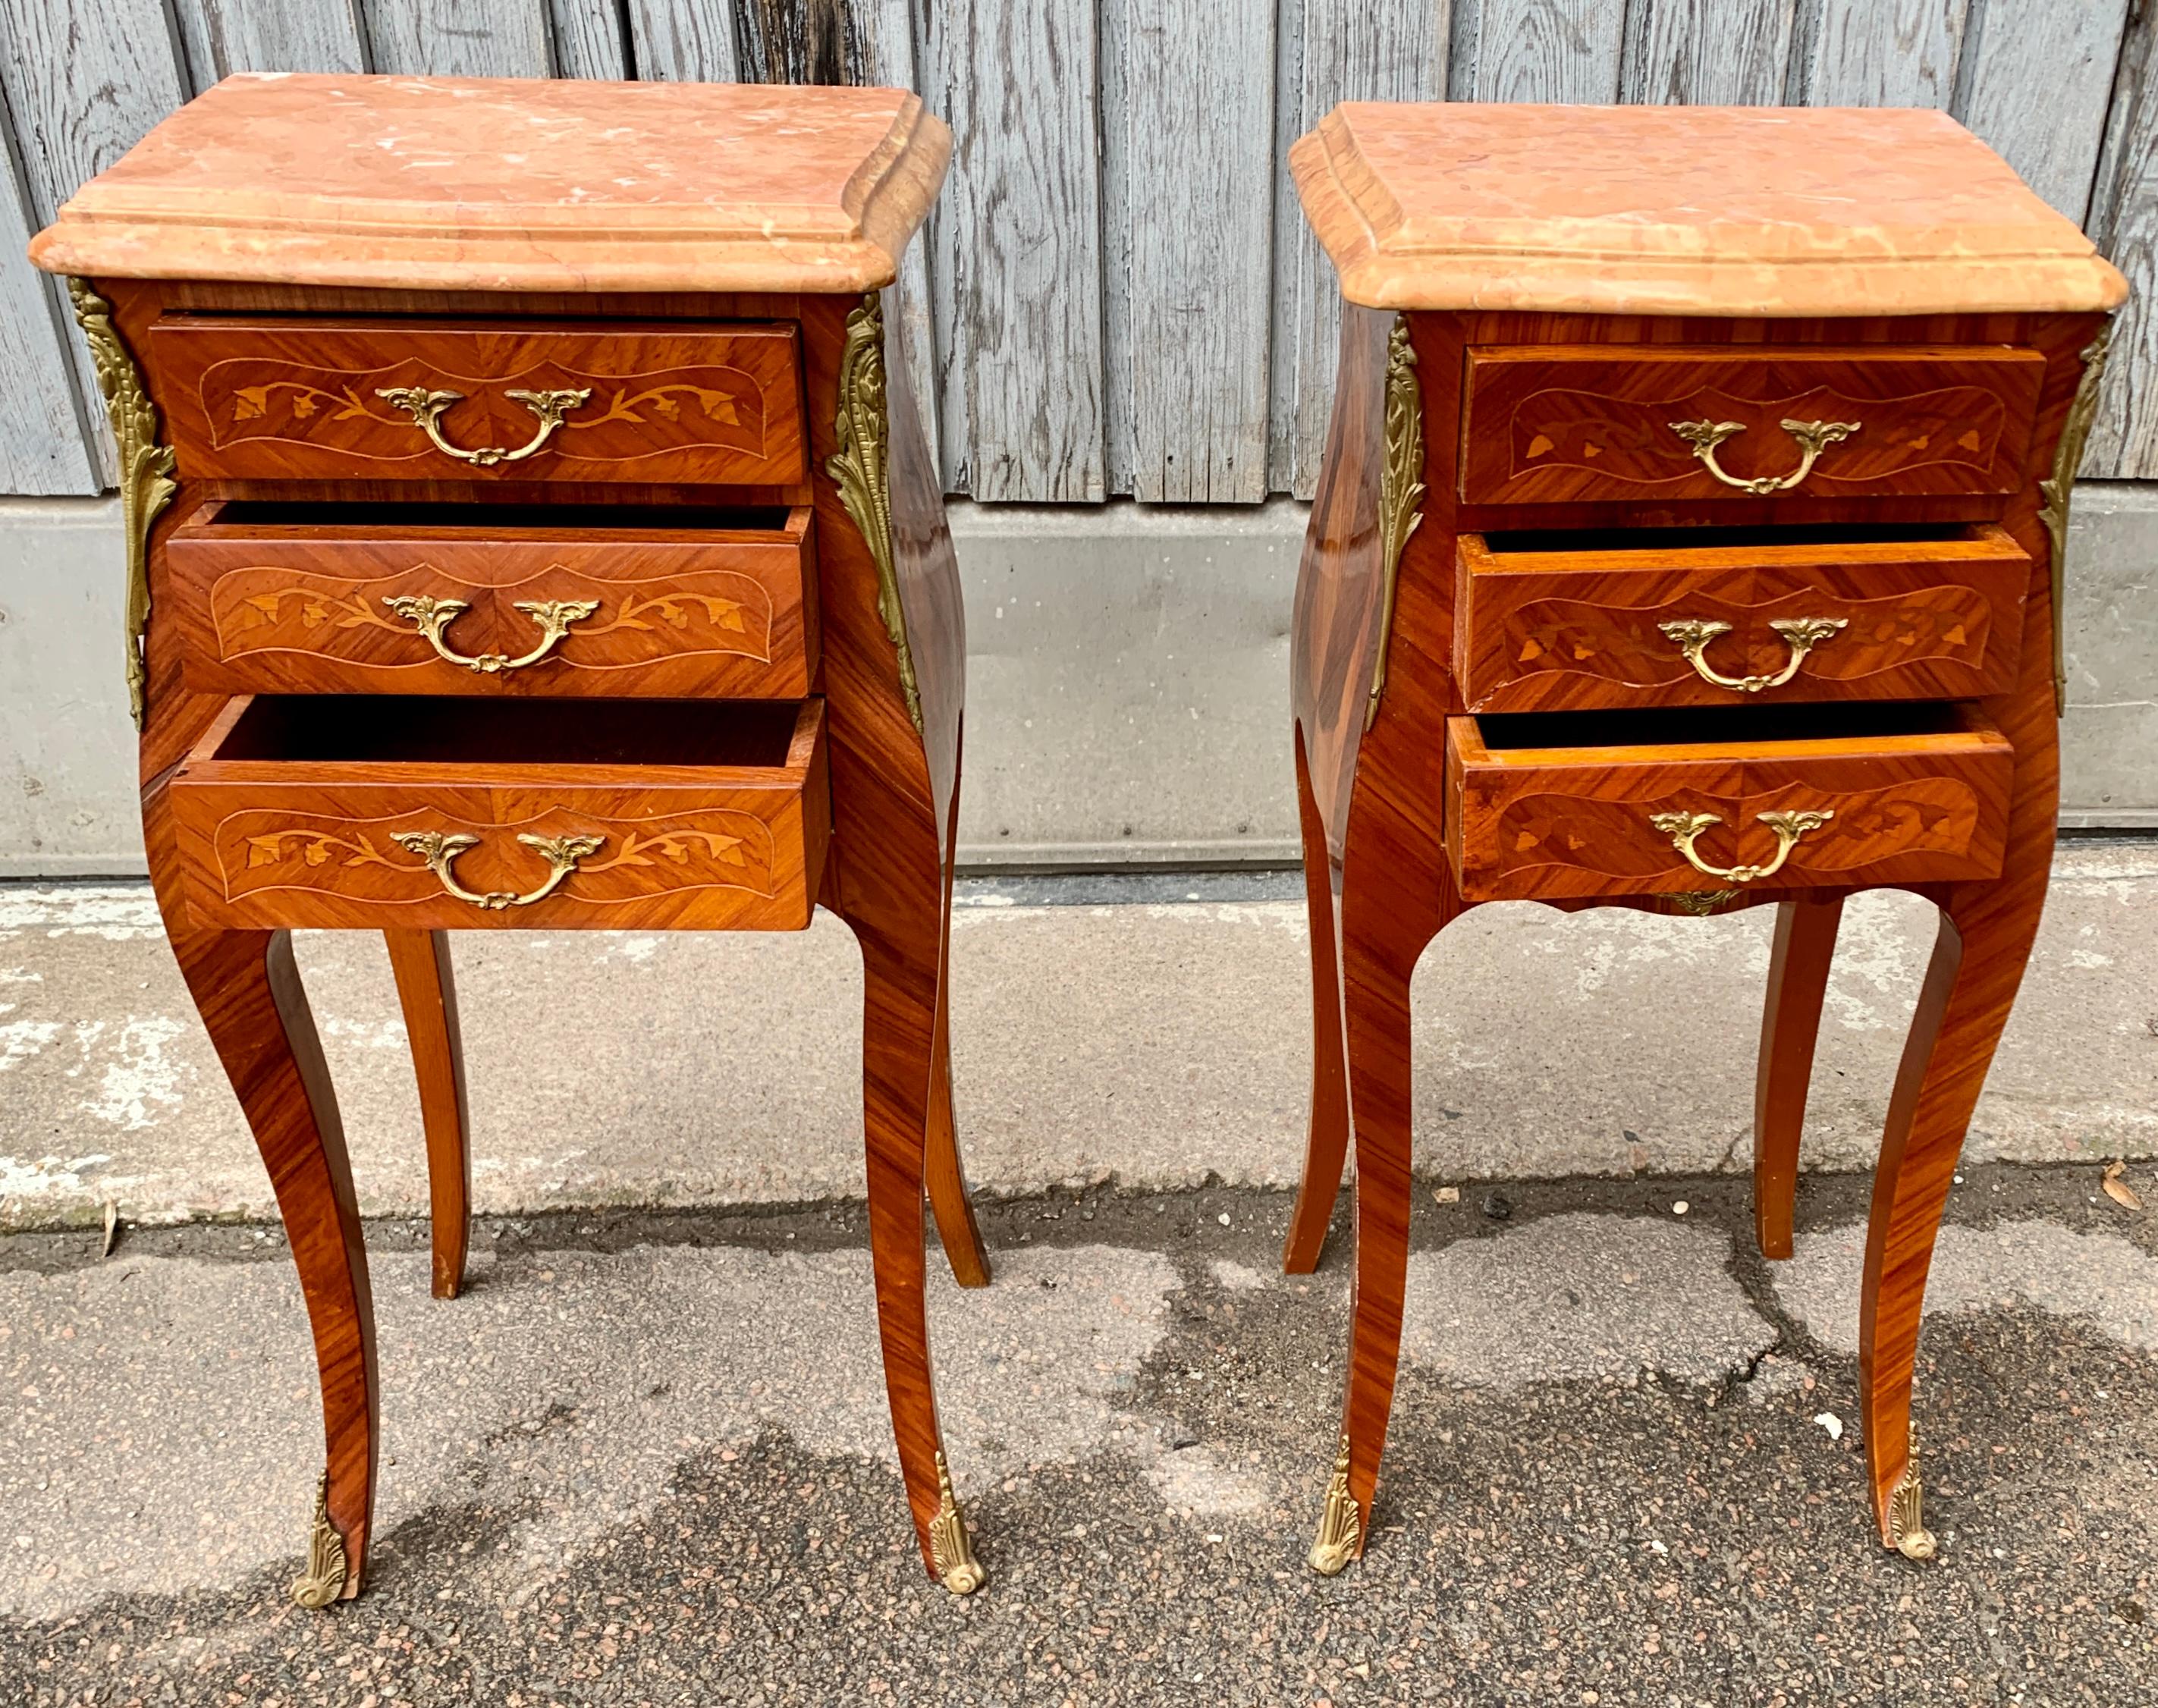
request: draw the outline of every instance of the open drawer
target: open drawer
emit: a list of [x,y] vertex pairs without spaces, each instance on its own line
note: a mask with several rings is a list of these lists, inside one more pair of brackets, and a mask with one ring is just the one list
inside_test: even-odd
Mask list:
[[168,596],[186,643],[183,669],[189,687],[214,693],[326,693],[800,699],[813,686],[818,633],[812,513],[807,507],[726,508],[211,502],[173,530],[166,541]]
[[1463,534],[1458,540],[1455,667],[1468,709],[1484,712],[1811,700],[1977,698],[2006,691],[2014,684],[2032,565],[2025,551],[1997,524],[1593,530]]
[[527,701],[515,705],[405,698],[305,697],[235,699],[174,774],[170,788],[190,911],[203,924],[261,927],[458,928],[800,929],[810,921],[830,823],[823,702]]
[[1784,706],[1716,715],[1670,711],[1460,716],[1448,720],[1444,825],[1448,854],[1466,900],[1546,899],[1915,884],[1997,876],[2002,859],[2013,759],[2011,745],[1972,707],[1922,704]]

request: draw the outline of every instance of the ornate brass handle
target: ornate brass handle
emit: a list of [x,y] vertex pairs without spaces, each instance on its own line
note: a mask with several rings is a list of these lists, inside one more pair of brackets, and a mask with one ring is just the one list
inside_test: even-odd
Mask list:
[[464,396],[458,392],[416,387],[379,389],[375,394],[410,416],[436,448],[454,459],[482,467],[521,461],[538,452],[570,411],[582,405],[591,396],[590,388],[541,391],[512,390],[503,393],[507,398],[525,404],[540,423],[532,439],[516,449],[493,446],[467,450],[452,445],[441,435],[439,423],[441,414]]
[[1846,627],[1848,619],[1822,617],[1771,619],[1768,626],[1784,639],[1789,652],[1785,667],[1773,675],[1752,674],[1741,678],[1726,677],[1706,660],[1705,649],[1715,637],[1730,631],[1732,625],[1717,620],[1686,619],[1660,622],[1658,628],[1676,644],[1699,677],[1712,685],[1748,694],[1790,683],[1810,652]]
[[1744,423],[1701,421],[1671,422],[1670,429],[1693,446],[1693,453],[1717,480],[1730,487],[1757,495],[1768,495],[1796,488],[1808,477],[1825,446],[1844,441],[1861,431],[1861,422],[1803,421],[1784,419],[1779,426],[1797,441],[1802,457],[1796,469],[1786,476],[1744,479],[1730,475],[1719,466],[1716,452],[1722,443],[1746,430]]
[[445,833],[435,831],[395,832],[390,839],[420,857],[438,878],[446,891],[455,898],[488,911],[532,906],[553,893],[585,857],[598,852],[607,839],[596,834],[549,839],[526,833],[519,835],[518,841],[536,850],[550,863],[550,875],[538,889],[520,895],[513,892],[474,892],[462,887],[454,877],[453,863],[460,854],[478,844],[480,838],[467,833]]
[[466,601],[408,595],[384,596],[383,602],[391,611],[416,625],[441,658],[479,673],[500,673],[524,668],[545,658],[575,623],[596,613],[601,605],[596,601],[517,601],[514,608],[528,615],[540,629],[540,638],[529,652],[514,658],[500,653],[465,656],[450,648],[444,636],[447,626],[469,606]]
[[1758,822],[1768,827],[1778,838],[1778,851],[1766,864],[1719,868],[1704,862],[1695,848],[1696,839],[1706,829],[1723,822],[1717,814],[1672,812],[1652,815],[1649,822],[1660,832],[1669,837],[1674,847],[1698,873],[1736,886],[1770,876],[1780,870],[1801,837],[1828,823],[1835,816],[1832,809],[1768,812],[1757,815]]

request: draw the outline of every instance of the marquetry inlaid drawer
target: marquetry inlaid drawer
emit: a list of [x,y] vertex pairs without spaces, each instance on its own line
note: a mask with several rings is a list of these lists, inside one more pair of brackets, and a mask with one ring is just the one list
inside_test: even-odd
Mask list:
[[183,673],[189,687],[227,694],[253,692],[800,699],[815,675],[818,630],[811,512],[808,508],[707,511],[689,508],[290,504],[213,501],[171,534],[166,545],[169,599],[185,647]]
[[1506,712],[1642,705],[1705,705],[1808,700],[1979,698],[2012,686],[2032,570],[2029,558],[2006,532],[1990,524],[1965,526],[1463,534],[1458,542],[1454,668],[1469,710]]
[[2001,863],[2013,755],[2011,745],[1971,707],[1846,705],[1763,708],[1711,720],[1698,713],[1660,711],[1455,717],[1448,721],[1444,818],[1448,854],[1468,900],[1659,895],[1931,882],[1997,876]]
[[1865,499],[2010,494],[2021,488],[2044,359],[2036,351],[2008,348],[1710,350],[1684,347],[1542,346],[1473,349],[1469,353],[1461,461],[1461,497],[1470,505],[1748,499],[1786,493],[1795,498]]
[[183,480],[437,482],[773,485],[803,480],[806,464],[796,328],[778,323],[468,322],[167,315],[151,327],[148,354]]
[[800,929],[809,922],[830,822],[822,703],[525,700],[514,704],[404,698],[310,697],[235,699],[173,777],[170,795],[190,912],[204,925],[256,927]]

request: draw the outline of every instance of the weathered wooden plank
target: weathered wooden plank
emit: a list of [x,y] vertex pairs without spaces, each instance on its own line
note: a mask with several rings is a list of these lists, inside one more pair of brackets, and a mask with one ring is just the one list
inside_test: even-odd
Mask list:
[[1783,100],[1793,34],[1795,0],[1633,0],[1628,10],[1624,62],[1621,80],[1623,98],[1629,102],[1660,105],[1776,105]]
[[8,408],[0,413],[0,494],[42,496],[96,493],[103,483],[96,471],[70,369],[70,344],[50,281],[30,265],[24,252],[31,231],[21,183],[8,151],[0,147],[0,371],[7,375]]
[[2088,209],[2130,0],[1986,0],[1972,12],[1964,41],[1959,118],[2009,161],[2042,197],[2080,224]]
[[741,77],[746,81],[844,85],[862,83],[866,59],[864,23],[859,14],[874,5],[875,0],[733,0],[733,27]]
[[1259,502],[1265,498],[1273,130],[1273,0],[1124,0],[1114,53],[1123,68],[1121,101],[1105,108],[1105,130],[1121,144],[1122,184],[1106,188],[1106,224],[1124,238],[1111,251],[1128,250],[1121,304],[1113,302],[1107,329],[1111,487],[1146,502]]
[[1893,106],[1949,108],[1954,93],[1959,56],[1970,0],[1824,0],[1800,84],[1800,99],[1812,106]]
[[2117,318],[2099,421],[2088,446],[2083,472],[2086,477],[2158,479],[2158,6],[2148,6],[2130,27],[2115,83],[2109,132],[2089,226],[2093,238],[2128,277],[2132,296]]
[[192,83],[197,90],[206,89],[226,75],[246,71],[360,72],[368,69],[357,0],[175,0],[174,13],[181,32]]
[[730,0],[627,0],[638,75],[645,80],[728,82],[740,80]]
[[1625,7],[1611,0],[1481,0],[1471,32],[1465,7],[1456,12],[1455,97],[1489,101],[1611,103],[1618,97]]
[[[163,0],[0,0],[0,89],[13,121],[32,223],[41,226],[82,183],[113,162],[187,96],[179,43]],[[110,485],[116,477],[114,454],[101,405],[88,413],[96,424],[89,441],[101,483]],[[80,399],[99,397],[85,345],[72,335],[67,342]]]
[[622,14],[615,0],[548,0],[556,75],[565,77],[604,80],[622,80],[628,75]]
[[946,115],[955,135],[953,178],[939,210],[930,272],[938,313],[946,477],[985,500],[1098,502],[1106,496],[1096,10],[1057,0],[946,0],[928,10],[927,83],[932,107]]
[[543,0],[360,0],[374,68],[377,72],[457,76],[546,77],[554,71],[547,13]]
[[[1285,162],[1287,147],[1342,101],[1438,99],[1445,94],[1449,44],[1448,0],[1283,0],[1274,161]],[[1335,387],[1340,323],[1338,281],[1303,217],[1293,183],[1278,163],[1271,387],[1270,488],[1309,499],[1315,490]]]

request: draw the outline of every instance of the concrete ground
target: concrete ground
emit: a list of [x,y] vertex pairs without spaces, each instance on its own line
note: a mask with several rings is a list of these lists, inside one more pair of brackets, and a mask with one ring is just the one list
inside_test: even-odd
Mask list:
[[[799,938],[460,937],[485,1220],[465,1298],[428,1299],[417,1121],[379,946],[357,937],[301,940],[369,1210],[385,1382],[380,1538],[365,1597],[320,1615],[290,1605],[321,1444],[303,1313],[251,1148],[184,1004],[139,885],[0,891],[0,1703],[1419,1703],[2158,1702],[2158,1229],[2102,1189],[2104,1158],[2131,1158],[2119,1184],[2158,1201],[2158,849],[2081,844],[2064,852],[2040,953],[1975,1132],[1936,1262],[1919,1370],[1919,1438],[1940,1559],[1923,1567],[1879,1551],[1864,1507],[1854,1350],[1869,1153],[1928,932],[1922,906],[1888,895],[1853,907],[1817,1073],[1797,1259],[1769,1267],[1753,1251],[1742,1144],[1764,921],[1666,921],[1495,908],[1448,934],[1418,975],[1419,1171],[1404,1371],[1370,1555],[1335,1581],[1306,1571],[1343,1377],[1348,1242],[1310,1279],[1278,1274],[1307,1061],[1300,913],[1284,878],[974,881],[956,930],[959,1099],[997,1281],[963,1294],[932,1265],[932,1331],[953,1468],[991,1582],[964,1602],[928,1583],[911,1551],[885,1415],[860,1195],[852,948],[829,923]],[[110,1257],[94,1225],[109,1200],[122,1220]]]

